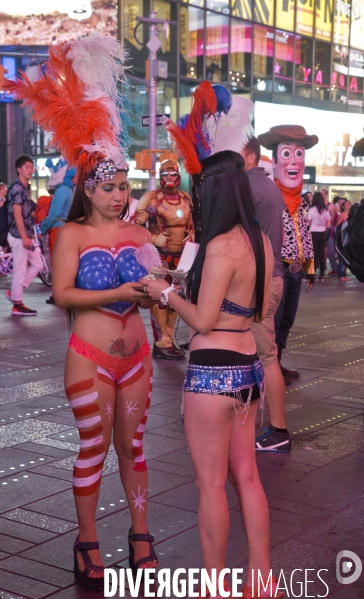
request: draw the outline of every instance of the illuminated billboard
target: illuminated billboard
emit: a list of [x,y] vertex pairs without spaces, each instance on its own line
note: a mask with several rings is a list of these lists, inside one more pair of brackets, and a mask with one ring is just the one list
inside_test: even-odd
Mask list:
[[72,6],[72,0],[51,0],[17,0],[12,3],[1,2],[0,15],[0,40],[1,46],[11,46],[15,45],[28,46],[48,46],[60,41],[68,41],[73,38],[85,35],[91,31],[99,31],[113,36],[117,36],[117,0],[92,0],[92,15],[87,19],[80,21],[71,18],[66,14]]
[[[364,157],[353,158],[351,154],[352,147],[357,140],[364,136],[364,114],[358,114],[319,110],[305,107],[271,104],[260,102],[255,102],[255,136],[267,131],[273,126],[287,124],[298,124],[303,125],[309,134],[316,134],[319,139],[318,144],[311,149],[306,151],[306,165],[316,167],[316,182],[322,184],[364,184]],[[262,147],[262,152],[270,157],[270,152]]]

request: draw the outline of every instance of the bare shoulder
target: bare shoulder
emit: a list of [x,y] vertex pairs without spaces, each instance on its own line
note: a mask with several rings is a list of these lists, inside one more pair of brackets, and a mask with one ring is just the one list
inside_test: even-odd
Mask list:
[[212,239],[208,244],[206,250],[206,257],[216,258],[221,257],[228,259],[233,258],[233,254],[238,247],[238,240],[235,234],[233,236],[231,231],[227,232],[229,233],[222,234]]
[[76,222],[69,222],[62,226],[57,234],[57,238],[64,242],[70,243],[73,245],[79,245],[80,240],[80,236],[82,235],[84,225]]
[[144,227],[138,224],[125,222],[123,229],[124,233],[132,239],[139,245],[146,243],[152,243],[152,239],[150,234],[148,230]]

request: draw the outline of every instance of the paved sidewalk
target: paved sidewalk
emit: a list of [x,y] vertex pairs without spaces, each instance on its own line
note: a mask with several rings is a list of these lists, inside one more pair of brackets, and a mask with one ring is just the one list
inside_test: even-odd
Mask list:
[[[284,360],[285,365],[297,368],[302,373],[299,382],[286,389],[289,430],[292,434],[293,448],[290,454],[258,454],[259,469],[271,510],[272,567],[277,574],[283,568],[288,585],[293,569],[315,569],[307,574],[307,591],[302,591],[295,581],[287,596],[329,596],[338,599],[364,598],[364,577],[351,585],[339,585],[335,575],[336,555],[343,550],[353,551],[364,561],[364,286],[355,281],[346,284],[328,280],[307,294],[303,291],[298,316]],[[78,433],[63,390],[63,367],[68,335],[63,311],[44,302],[50,291],[39,281],[33,283],[25,298],[26,304],[39,310],[37,318],[15,318],[10,315],[10,305],[3,295],[5,280],[0,278],[0,593],[1,599],[31,598],[86,599],[103,596],[85,591],[73,582],[72,547],[77,529],[72,493],[72,469],[78,445]],[[150,474],[148,518],[161,568],[202,567],[197,524],[197,495],[192,467],[180,415],[181,388],[186,362],[175,363],[155,362],[153,398],[144,443]],[[106,461],[98,513],[99,539],[106,566],[126,567],[129,516],[118,473],[115,452],[111,451]],[[246,567],[247,547],[236,499],[232,487],[228,485],[231,525],[227,562],[227,567]],[[187,327],[181,326],[177,336],[182,343],[187,337]],[[316,574],[320,568],[329,570],[321,574],[329,588],[329,593]],[[293,580],[304,581],[304,575],[298,571]]]

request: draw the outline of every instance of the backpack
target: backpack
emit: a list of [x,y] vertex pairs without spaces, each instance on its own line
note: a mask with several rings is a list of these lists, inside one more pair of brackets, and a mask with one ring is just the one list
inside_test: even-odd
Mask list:
[[335,237],[335,246],[338,254],[344,263],[352,273],[360,282],[364,283],[364,205],[354,204],[349,212],[348,219],[336,228]]

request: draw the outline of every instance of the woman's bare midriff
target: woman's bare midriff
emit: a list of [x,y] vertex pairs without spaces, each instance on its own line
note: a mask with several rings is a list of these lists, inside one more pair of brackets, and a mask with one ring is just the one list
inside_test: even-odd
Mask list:
[[93,309],[89,310],[77,310],[76,319],[73,332],[76,336],[97,348],[103,352],[109,354],[114,357],[121,358],[135,354],[146,340],[146,332],[144,324],[137,308],[133,308],[135,309],[124,318],[124,323],[117,317],[111,316]]

